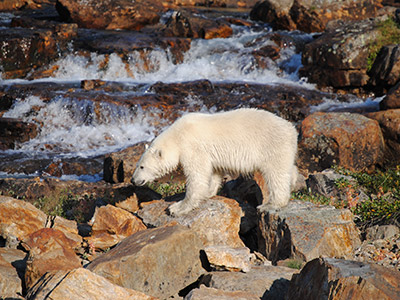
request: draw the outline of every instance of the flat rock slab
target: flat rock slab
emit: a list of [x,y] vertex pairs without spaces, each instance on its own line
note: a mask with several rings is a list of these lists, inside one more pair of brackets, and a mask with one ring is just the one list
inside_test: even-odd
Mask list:
[[353,221],[353,215],[348,209],[336,209],[330,206],[322,206],[296,200],[289,202],[288,206],[278,211],[272,210],[261,213],[259,225],[259,249],[268,259],[275,263],[280,260],[291,258],[297,258],[306,261],[322,256],[343,258],[351,257],[353,250],[361,244],[358,230]]
[[46,299],[59,300],[80,300],[89,299],[93,300],[100,299],[116,299],[139,300],[154,300],[158,299],[139,292],[121,287],[112,283],[106,279],[87,270],[82,268],[78,268],[71,271],[60,271],[55,274],[47,273],[39,280],[35,286],[28,291],[27,300],[42,300]]
[[184,288],[197,280],[202,273],[206,272],[201,268],[200,251],[204,246],[195,231],[180,225],[164,227],[140,231],[126,238],[113,249],[99,257],[89,264],[87,268],[95,273],[104,277],[114,283],[124,287],[140,291],[146,294],[164,299],[174,295]]
[[369,299],[392,300],[399,299],[400,291],[400,272],[374,264],[363,263],[330,258],[318,258],[306,264],[306,265],[299,274],[293,277],[289,291],[286,297],[287,300],[304,299],[314,300],[325,299],[346,299],[350,300],[363,299]]
[[246,292],[240,291],[230,292],[202,286],[200,288],[192,290],[184,299],[187,300],[207,300],[211,299],[218,300],[259,300],[259,298],[253,294]]
[[156,227],[163,226],[171,222],[175,222],[188,227],[195,231],[202,241],[205,246],[223,245],[235,248],[245,246],[239,236],[241,218],[243,213],[237,201],[220,196],[216,196],[206,201],[203,201],[199,207],[185,215],[177,217],[172,217],[168,215],[166,210],[171,203],[163,201],[155,201],[144,206],[138,213],[138,215],[148,227]]

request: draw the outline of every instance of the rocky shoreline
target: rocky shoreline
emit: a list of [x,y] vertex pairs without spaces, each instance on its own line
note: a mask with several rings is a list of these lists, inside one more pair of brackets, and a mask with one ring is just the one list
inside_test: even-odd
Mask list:
[[[398,12],[394,1],[343,2],[327,1],[185,1],[86,1],[62,0],[36,1],[17,0],[0,2],[0,11],[13,13],[10,19],[0,19],[0,61],[2,80],[0,84],[0,149],[5,151],[37,136],[45,125],[36,118],[41,108],[38,104],[25,113],[31,121],[2,117],[20,100],[36,96],[45,106],[55,99],[75,99],[65,105],[85,107],[83,122],[106,123],[110,116],[107,107],[119,108],[133,115],[143,112],[153,116],[153,125],[158,131],[179,117],[183,111],[195,111],[205,108],[211,111],[229,110],[244,106],[265,109],[295,123],[299,132],[299,152],[297,163],[302,175],[297,189],[305,188],[329,198],[343,197],[342,201],[354,200],[356,205],[369,197],[362,190],[339,192],[332,187],[344,176],[329,169],[335,166],[368,173],[399,164],[400,139],[399,64],[398,53],[400,34]],[[398,226],[388,225],[359,229],[350,210],[293,199],[285,210],[260,213],[255,210],[260,201],[257,173],[253,180],[229,179],[218,195],[187,215],[175,219],[168,215],[165,208],[184,197],[172,188],[184,186],[183,177],[179,170],[161,179],[158,183],[167,183],[171,196],[164,196],[148,188],[136,188],[129,183],[136,163],[144,149],[142,142],[122,150],[87,158],[63,157],[23,157],[19,154],[1,153],[0,173],[30,175],[0,179],[0,299],[338,299],[400,299],[400,230]],[[174,64],[180,64],[196,39],[225,39],[233,35],[232,27],[239,26],[258,31],[264,22],[270,23],[275,30],[247,43],[252,60],[251,68],[291,68],[277,63],[288,47],[301,54],[302,66],[300,74],[316,85],[318,90],[290,84],[271,85],[203,80],[174,83],[161,82],[132,85],[100,79],[87,79],[76,82],[45,82],[61,69],[57,59],[73,54],[88,58],[94,53],[102,55],[100,64],[105,70],[116,57],[122,61],[124,72],[132,79],[132,53],[140,57],[141,67],[145,72],[157,69],[149,56],[152,51],[167,53]],[[66,175],[95,176],[102,174],[103,179],[92,182],[59,179]],[[383,99],[369,106],[353,102],[372,95]],[[294,34],[295,30],[313,33],[306,37]],[[57,144],[46,144],[45,148],[57,151]]]

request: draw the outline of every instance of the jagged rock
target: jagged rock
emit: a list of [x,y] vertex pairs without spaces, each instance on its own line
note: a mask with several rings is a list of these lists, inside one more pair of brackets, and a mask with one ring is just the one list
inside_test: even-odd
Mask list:
[[132,213],[136,213],[139,209],[139,202],[138,198],[136,194],[133,194],[125,199],[125,200],[117,202],[115,204],[117,207],[123,209]]
[[253,266],[250,271],[246,273],[238,272],[211,272],[206,274],[200,282],[208,287],[229,292],[240,291],[251,293],[264,300],[283,300],[289,286],[290,281],[293,275],[294,274],[299,272],[298,270],[285,267],[275,266]]
[[366,229],[366,239],[368,240],[387,239],[392,237],[396,235],[400,235],[400,228],[394,225],[384,225],[378,226],[380,225],[376,225]]
[[25,270],[25,261],[26,253],[20,250],[14,249],[4,248],[0,248],[0,298],[3,299],[3,298],[10,299],[19,298],[22,294],[22,287],[23,285],[21,279]]
[[240,224],[242,213],[238,203],[234,200],[218,196],[216,196],[206,201],[203,201],[199,207],[193,210],[186,215],[176,217],[172,217],[167,214],[166,210],[170,203],[163,201],[155,201],[144,206],[137,214],[147,226],[159,227],[167,224],[171,222],[177,222],[194,230],[205,246],[218,245],[224,245],[234,248],[241,247],[244,245],[239,236]]
[[25,249],[29,251],[29,253],[25,275],[25,283],[28,288],[32,286],[36,281],[38,279],[47,272],[55,273],[60,270],[71,270],[81,266],[81,262],[74,250],[74,242],[66,237],[61,231],[50,228],[43,228],[33,233],[27,238],[24,241],[23,245]]
[[202,286],[200,288],[194,289],[183,299],[188,300],[207,300],[211,299],[220,300],[258,300],[260,298],[251,293],[247,292],[240,291],[230,292]]
[[250,260],[250,251],[247,247],[237,248],[232,248],[225,246],[209,246],[204,249],[204,251],[211,268],[217,270],[238,272],[240,271],[245,272],[249,272],[251,267]]
[[374,264],[362,263],[331,258],[318,258],[306,264],[306,265],[299,274],[293,277],[288,293],[285,299],[289,300],[302,299],[316,300],[323,299],[373,299],[392,300],[399,299],[400,289],[400,273],[396,271],[380,266]]
[[208,19],[201,17],[196,16],[183,11],[175,11],[167,22],[163,33],[167,36],[210,39],[215,38],[225,38],[230,37],[233,33],[232,28],[225,22],[217,20]]
[[377,121],[378,121],[384,137],[386,145],[385,152],[387,159],[394,163],[398,162],[400,159],[398,154],[400,150],[400,109],[388,109],[390,110],[381,111],[373,113],[368,113],[367,116],[368,117]]
[[330,206],[319,206],[308,202],[296,201],[290,201],[288,205],[280,210],[272,210],[261,213],[259,227],[259,251],[273,262],[289,258],[294,258],[306,261],[322,256],[345,258],[351,257],[353,250],[361,244],[358,230],[353,221],[353,216],[349,209],[336,209]]
[[200,255],[200,251],[203,247],[201,240],[197,236],[197,232],[180,225],[151,229],[140,231],[128,237],[122,241],[114,248],[91,262],[87,268],[93,272],[106,278],[112,282],[121,286],[137,290],[152,296],[164,299],[175,294],[188,285],[196,281],[199,276],[204,272],[201,267]]
[[112,153],[106,156],[104,162],[104,180],[107,182],[114,183],[125,182],[130,183],[133,173],[139,160],[145,149],[145,143],[140,143],[135,145],[118,152]]
[[109,30],[114,29],[140,30],[143,26],[157,24],[164,9],[162,5],[159,1],[145,1],[137,0],[133,2],[128,0],[108,1],[104,1],[100,2],[91,0],[82,1],[72,0],[57,0],[56,7],[62,19],[68,22],[73,22],[84,28],[107,29]]
[[28,291],[27,298],[29,300],[43,300],[47,299],[60,300],[80,300],[89,299],[93,300],[100,299],[154,300],[158,299],[147,295],[140,292],[118,286],[112,283],[103,277],[95,274],[84,268],[78,268],[71,271],[60,271],[54,274],[47,273]]
[[366,86],[369,82],[369,77],[367,73],[368,65],[368,57],[370,54],[369,45],[378,39],[381,35],[378,23],[382,20],[377,18],[348,24],[326,32],[312,42],[308,43],[305,47],[302,56],[303,67],[300,71],[301,76],[307,77],[310,82],[316,83],[320,86],[331,86],[337,88],[349,88]]
[[36,125],[32,123],[28,123],[21,120],[14,119],[8,118],[0,118],[0,149],[2,150],[9,149],[13,149],[16,145],[16,144],[25,142],[35,137],[38,133],[38,129]]
[[320,32],[325,30],[329,21],[336,20],[360,20],[374,17],[381,6],[381,1],[358,2],[356,1],[333,1],[329,0],[321,1],[315,0],[311,1],[297,0],[298,1],[290,0],[281,1],[277,0],[267,0],[265,1],[260,1],[255,5],[250,13],[250,17],[254,20],[258,20],[273,24],[276,29],[297,30],[308,32]]
[[368,73],[371,78],[371,84],[382,87],[389,88],[395,85],[400,79],[400,45],[388,45],[382,47],[373,63],[372,67],[369,73]]
[[384,142],[381,130],[377,122],[359,114],[343,113],[326,113],[318,112],[309,116],[302,122],[300,130],[299,153],[299,157],[298,161],[300,168],[308,170],[310,172],[317,171],[321,171],[336,165],[352,170],[360,171],[369,168],[382,161],[384,153]]
[[104,250],[113,246],[125,238],[141,230],[147,229],[147,228],[142,221],[131,213],[123,209],[110,205],[97,208],[92,219],[92,235],[87,239],[90,245],[97,249]]
[[0,196],[0,234],[3,239],[6,240],[6,245],[11,246],[10,243],[15,247],[18,245],[19,241],[23,240],[30,234],[45,227],[47,219],[47,215],[29,203],[24,201],[15,199],[10,197]]
[[79,234],[78,226],[76,221],[72,220],[68,220],[59,216],[55,216],[57,217],[51,217],[52,220],[50,226],[46,226],[60,231],[64,233],[65,236],[73,242],[72,249],[77,249],[82,246],[81,245],[82,241],[82,237]]

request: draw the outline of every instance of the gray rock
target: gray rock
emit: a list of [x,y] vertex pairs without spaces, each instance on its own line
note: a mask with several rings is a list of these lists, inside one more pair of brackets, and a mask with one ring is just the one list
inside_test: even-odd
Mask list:
[[300,273],[292,278],[290,285],[289,291],[285,299],[288,300],[305,299],[309,300],[332,299],[363,299],[398,300],[400,293],[400,273],[396,271],[374,264],[363,263],[330,258],[318,258],[307,263]]
[[25,259],[26,255],[23,251],[15,249],[4,248],[0,248],[0,299],[7,298],[15,298],[19,297],[22,293],[22,282],[20,278],[24,274],[26,263]]
[[353,215],[348,209],[336,209],[330,206],[315,205],[309,202],[296,201],[289,202],[288,206],[278,210],[272,210],[261,213],[259,227],[259,251],[274,263],[280,260],[291,258],[295,258],[307,261],[317,257],[323,256],[344,258],[351,257],[353,250],[361,244],[358,230],[353,221]]
[[366,239],[368,240],[387,239],[395,236],[396,235],[400,234],[400,228],[394,225],[383,225],[381,226],[377,225],[372,227],[371,227],[366,230]]

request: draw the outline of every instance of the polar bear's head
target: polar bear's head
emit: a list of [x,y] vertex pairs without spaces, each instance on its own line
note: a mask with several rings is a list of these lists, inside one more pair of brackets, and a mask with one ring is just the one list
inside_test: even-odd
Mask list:
[[179,162],[179,156],[175,149],[171,148],[163,149],[159,148],[152,144],[144,153],[138,162],[132,178],[132,182],[137,186],[142,186],[149,182],[151,182],[158,178],[159,178],[176,168]]

